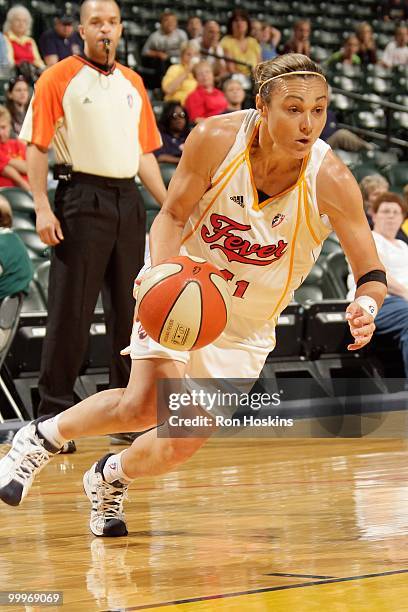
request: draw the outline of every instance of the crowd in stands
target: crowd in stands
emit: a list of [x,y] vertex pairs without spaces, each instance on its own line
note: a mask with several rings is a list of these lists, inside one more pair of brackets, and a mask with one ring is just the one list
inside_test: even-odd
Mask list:
[[[386,44],[379,46],[377,33],[369,21],[362,21],[344,35],[343,44],[335,51],[332,46],[324,59],[314,56],[313,36],[314,22],[303,17],[293,22],[291,33],[281,31],[274,22],[273,15],[251,15],[243,8],[235,8],[223,24],[211,18],[203,22],[200,16],[191,14],[182,28],[175,12],[166,9],[159,18],[159,25],[140,45],[140,71],[153,98],[161,103],[157,118],[163,144],[155,153],[159,162],[176,166],[182,154],[184,143],[193,125],[213,115],[237,111],[253,105],[252,69],[257,63],[274,58],[277,54],[293,52],[305,54],[322,63],[328,75],[332,75],[349,66],[364,70],[375,65],[387,70],[408,66],[408,3],[400,0],[385,0],[376,4],[376,13],[373,17],[395,25]],[[4,106],[0,106],[0,187],[17,186],[26,191],[30,190],[26,173],[25,146],[18,138],[36,78],[48,67],[69,56],[83,53],[83,42],[76,29],[77,20],[72,13],[58,12],[51,28],[41,33],[37,41],[31,35],[33,17],[25,6],[15,5],[8,10],[0,39],[0,76],[6,79]],[[365,152],[376,148],[375,144],[351,131],[338,126],[339,121],[334,109],[330,109],[322,137],[335,149]],[[365,176],[360,183],[369,222],[376,232],[374,217],[378,214],[378,197],[393,190],[383,175]],[[407,206],[395,203],[400,209],[401,221],[395,239],[408,244],[408,222],[405,218]],[[408,301],[408,286],[401,298]],[[405,187],[405,200],[408,201],[408,187]],[[407,257],[407,250],[401,249],[402,256]]]

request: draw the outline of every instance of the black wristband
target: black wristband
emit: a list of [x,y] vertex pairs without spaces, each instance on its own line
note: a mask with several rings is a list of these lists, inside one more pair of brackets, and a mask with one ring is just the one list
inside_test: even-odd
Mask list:
[[377,269],[368,272],[358,279],[356,286],[357,289],[363,284],[369,282],[374,281],[382,283],[386,286],[388,286],[387,284],[386,273],[382,270]]

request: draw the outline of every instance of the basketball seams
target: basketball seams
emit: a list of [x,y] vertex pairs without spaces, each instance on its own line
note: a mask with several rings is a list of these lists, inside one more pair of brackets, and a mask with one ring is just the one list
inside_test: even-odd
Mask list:
[[228,284],[220,270],[204,259],[186,256],[176,256],[151,269],[156,271],[156,276],[152,273],[145,276],[142,281],[138,298],[138,317],[146,333],[154,340],[163,346],[176,350],[197,350],[215,341],[227,325],[231,304],[231,296]]
[[200,321],[198,329],[194,343],[191,348],[190,350],[193,350],[197,343],[200,337],[202,327],[203,319],[204,306],[202,290],[201,284],[197,281],[192,279],[191,283],[195,283],[198,287],[200,296],[200,306],[201,304],[200,313]]

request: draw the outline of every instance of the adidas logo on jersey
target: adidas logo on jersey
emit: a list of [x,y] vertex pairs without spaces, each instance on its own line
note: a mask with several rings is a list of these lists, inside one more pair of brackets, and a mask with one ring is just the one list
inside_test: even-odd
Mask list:
[[83,101],[83,104],[87,104],[92,103],[92,99],[91,101],[87,96]]
[[230,200],[231,200],[239,205],[239,206],[244,207],[244,196],[240,195],[235,195],[237,196],[230,196]]

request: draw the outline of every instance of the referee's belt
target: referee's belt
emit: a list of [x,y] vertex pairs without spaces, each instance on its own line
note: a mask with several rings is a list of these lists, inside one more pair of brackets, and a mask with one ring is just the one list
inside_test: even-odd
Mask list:
[[125,186],[135,185],[135,177],[126,178],[122,178],[108,177],[85,173],[79,172],[72,172],[71,177],[71,182],[90,184],[104,188],[104,187]]
[[127,186],[135,183],[135,177],[123,178],[109,177],[73,171],[72,166],[65,164],[56,164],[54,167],[54,178],[62,182],[69,182],[84,183],[102,187],[117,186]]

